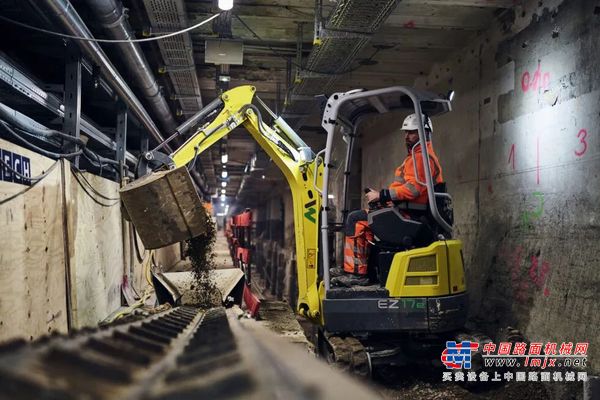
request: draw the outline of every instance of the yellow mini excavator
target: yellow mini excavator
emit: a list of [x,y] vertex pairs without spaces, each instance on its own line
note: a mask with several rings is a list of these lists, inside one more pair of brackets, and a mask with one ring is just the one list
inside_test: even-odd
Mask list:
[[[316,324],[318,328],[316,348],[330,360],[360,375],[368,375],[378,364],[397,365],[425,349],[439,348],[447,340],[454,340],[456,331],[464,326],[467,314],[467,299],[460,241],[451,239],[452,225],[451,199],[442,186],[433,184],[426,147],[422,115],[433,117],[451,110],[450,100],[431,93],[400,86],[367,91],[358,90],[330,95],[324,108],[322,124],[327,133],[326,147],[315,154],[283,119],[274,115],[256,95],[253,86],[239,86],[224,93],[184,124],[186,128],[200,126],[183,145],[168,155],[161,152],[163,145],[144,155],[145,159],[154,162],[153,169],[162,174],[178,171],[187,174],[185,167],[201,153],[237,127],[245,128],[283,173],[290,187],[293,199],[298,282],[297,312]],[[342,236],[345,212],[333,212],[347,209],[349,180],[356,137],[357,127],[370,115],[398,110],[416,113],[419,125],[418,133],[423,153],[425,176],[417,178],[428,188],[428,205],[401,203],[369,212],[369,224],[375,238],[369,268],[376,271],[375,284],[364,287],[339,288],[331,286],[330,269],[341,264],[333,248],[337,238]],[[139,215],[133,221],[138,231],[163,229],[156,225],[152,226]],[[177,207],[181,214],[189,215],[201,208],[188,202],[178,202]],[[166,212],[161,212],[159,218],[152,218],[153,224],[173,225]],[[138,203],[122,197],[129,214],[135,214]],[[333,160],[334,143],[340,143],[345,149],[337,149],[335,154],[343,154],[344,161]],[[163,238],[155,247],[182,240],[174,236]],[[333,186],[342,190],[336,194],[339,204],[331,204],[330,196]],[[270,126],[263,121],[261,108],[274,118]],[[185,223],[185,234],[193,237],[194,231]],[[168,206],[170,202],[163,200],[153,202],[157,206]],[[176,195],[178,191],[169,183],[170,191]],[[409,219],[404,216],[408,213],[418,215]],[[181,128],[172,138],[185,131]],[[337,176],[344,182],[333,182]]]

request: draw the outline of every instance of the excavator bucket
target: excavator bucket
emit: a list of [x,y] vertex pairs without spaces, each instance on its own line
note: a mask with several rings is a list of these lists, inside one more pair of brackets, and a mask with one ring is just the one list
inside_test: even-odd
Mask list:
[[154,172],[130,183],[120,190],[120,195],[124,206],[146,249],[156,249],[206,233],[210,218],[199,196],[186,167],[183,166],[172,170]]

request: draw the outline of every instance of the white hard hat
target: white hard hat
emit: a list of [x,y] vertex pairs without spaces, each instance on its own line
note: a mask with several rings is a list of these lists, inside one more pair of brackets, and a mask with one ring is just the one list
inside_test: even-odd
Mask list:
[[[418,124],[417,117],[415,113],[409,115],[404,119],[403,124],[401,129],[410,131],[413,130],[418,130]],[[424,128],[432,133],[433,127],[430,118],[422,114],[422,116],[424,123]]]

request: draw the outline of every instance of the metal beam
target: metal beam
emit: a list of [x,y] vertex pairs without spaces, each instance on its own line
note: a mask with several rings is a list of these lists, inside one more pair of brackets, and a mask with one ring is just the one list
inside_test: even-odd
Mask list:
[[[140,138],[140,153],[141,155],[146,154],[149,150],[149,139],[147,136],[141,135]],[[137,167],[141,169],[138,171],[134,171],[135,174],[139,173],[141,177],[142,176],[148,174],[149,170],[147,163],[140,163],[139,167]]]
[[[72,41],[68,41],[66,48],[65,83],[64,102],[64,107],[63,130],[65,134],[80,139],[81,117],[81,79],[82,75],[81,66],[81,56],[78,48]],[[75,167],[79,168],[79,156],[76,156],[72,162]],[[76,144],[74,149],[76,152],[79,148]]]
[[[63,118],[65,107],[59,99],[54,95],[43,90],[33,79],[26,75],[4,54],[0,52],[0,80],[12,87],[20,93],[61,118]],[[83,116],[80,120],[80,125],[81,131],[100,144],[113,151],[116,151],[116,144],[112,139],[98,129]],[[126,160],[135,166],[137,159],[131,152],[126,152]]]
[[123,104],[119,104],[119,109],[117,115],[116,138],[116,160],[119,164],[119,178],[121,182],[126,175],[126,165],[125,154],[126,148],[127,126],[127,107]]

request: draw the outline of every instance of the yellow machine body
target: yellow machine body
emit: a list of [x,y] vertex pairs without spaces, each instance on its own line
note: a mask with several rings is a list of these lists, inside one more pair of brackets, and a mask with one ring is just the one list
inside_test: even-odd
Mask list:
[[449,240],[447,241],[437,241],[426,247],[396,253],[393,258],[386,284],[390,297],[425,297],[444,296],[465,292],[465,281],[461,251],[462,245],[459,240]]

